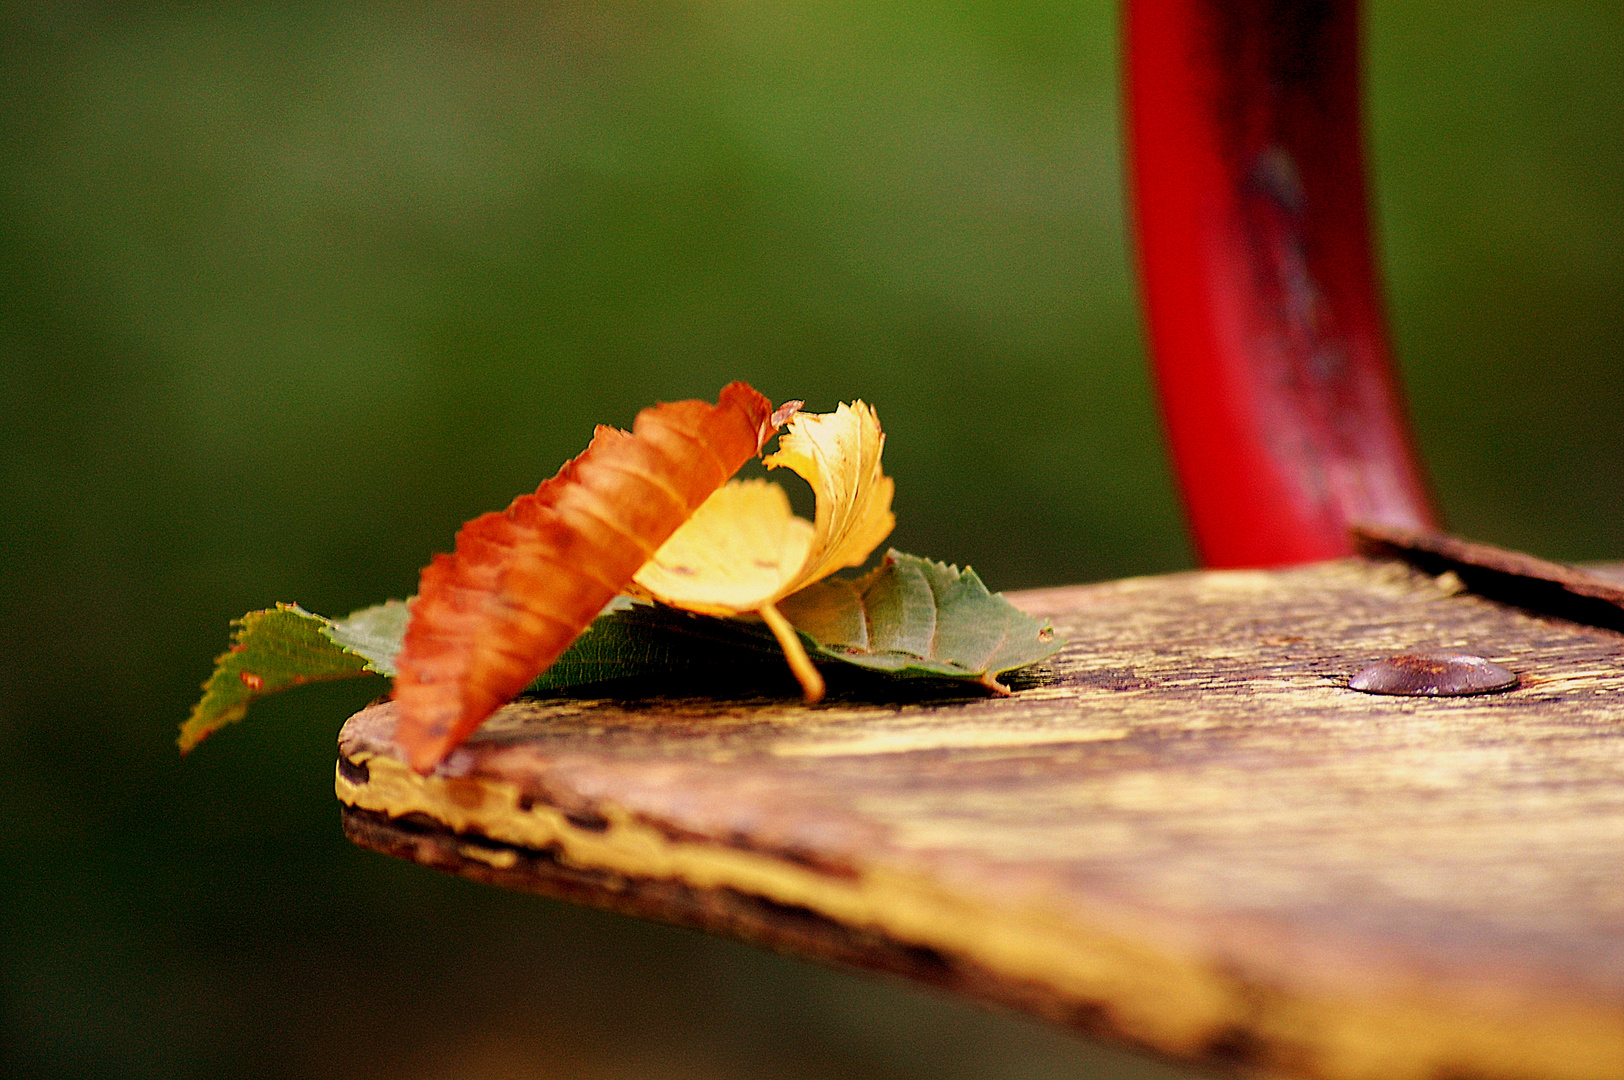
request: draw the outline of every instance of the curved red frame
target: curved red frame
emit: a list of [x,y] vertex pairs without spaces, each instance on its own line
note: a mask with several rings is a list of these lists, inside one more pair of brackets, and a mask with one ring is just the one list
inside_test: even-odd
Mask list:
[[1170,446],[1200,559],[1213,567],[1283,565],[1351,554],[1348,524],[1365,520],[1417,528],[1437,528],[1437,518],[1409,432],[1388,348],[1370,246],[1362,147],[1359,68],[1359,4],[1350,0],[1129,0],[1126,19],[1127,81],[1132,193],[1148,334]]

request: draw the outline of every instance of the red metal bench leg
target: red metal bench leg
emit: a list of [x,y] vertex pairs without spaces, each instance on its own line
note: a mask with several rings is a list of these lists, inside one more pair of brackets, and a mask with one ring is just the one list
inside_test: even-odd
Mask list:
[[1436,527],[1436,518],[1408,430],[1386,340],[1369,239],[1360,118],[1358,3],[1351,0],[1128,0],[1126,35],[1133,199],[1149,337],[1171,448],[1200,557],[1207,566],[1279,565],[1349,554],[1348,523],[1363,520],[1413,527]]

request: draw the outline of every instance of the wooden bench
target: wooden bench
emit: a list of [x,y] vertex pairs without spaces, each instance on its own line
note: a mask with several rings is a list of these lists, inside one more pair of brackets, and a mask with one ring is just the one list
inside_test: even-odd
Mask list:
[[[1017,681],[1014,696],[893,699],[854,687],[810,710],[786,698],[661,698],[656,686],[628,696],[519,701],[503,709],[433,777],[410,772],[392,741],[393,705],[370,706],[343,728],[337,783],[347,834],[359,844],[470,878],[730,935],[796,954],[894,972],[1184,1061],[1269,1075],[1380,1080],[1624,1077],[1624,635],[1502,604],[1399,562],[1353,558],[1276,571],[1206,571],[1012,595],[1022,609],[1051,618],[1071,643],[1048,667]],[[1522,684],[1506,694],[1457,698],[1374,697],[1345,688],[1351,673],[1396,651],[1462,647],[1511,667]]]

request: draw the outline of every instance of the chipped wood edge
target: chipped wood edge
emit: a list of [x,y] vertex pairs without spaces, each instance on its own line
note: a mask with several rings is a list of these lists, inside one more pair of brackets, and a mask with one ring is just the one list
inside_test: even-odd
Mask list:
[[1256,1075],[1334,1080],[1513,1080],[1616,1080],[1624,1060],[1624,1033],[1617,1012],[1554,997],[1541,1010],[1476,1008],[1422,988],[1310,993],[1248,983],[1214,956],[1134,940],[1034,903],[1002,904],[945,889],[922,877],[874,865],[849,874],[832,874],[780,857],[665,831],[619,807],[599,803],[590,821],[524,795],[515,783],[480,777],[420,776],[394,758],[362,751],[340,759],[334,784],[351,838],[365,846],[484,881],[718,932],[802,954],[898,973],[1026,1011],[1177,1060]]
[[1445,533],[1416,530],[1395,526],[1366,523],[1354,525],[1350,532],[1356,548],[1367,558],[1402,560],[1429,574],[1454,573],[1468,589],[1481,595],[1541,613],[1607,629],[1624,630],[1624,587],[1609,574],[1546,560],[1517,551],[1466,540]]
[[520,848],[473,834],[457,835],[427,817],[392,818],[381,812],[348,805],[342,808],[344,834],[357,845],[483,883],[722,935],[801,958],[810,958],[911,979],[953,992],[1005,1005],[1123,1044],[1104,1009],[1061,999],[1047,985],[1003,979],[962,958],[952,958],[927,946],[906,943],[874,931],[848,926],[806,908],[781,904],[731,888],[698,889],[679,879],[632,878],[606,870],[571,865],[556,850]]

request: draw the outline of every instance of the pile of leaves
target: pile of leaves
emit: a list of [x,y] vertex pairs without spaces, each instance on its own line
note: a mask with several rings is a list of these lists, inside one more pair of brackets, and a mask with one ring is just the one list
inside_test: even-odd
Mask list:
[[[853,580],[830,575],[863,564],[894,527],[892,482],[881,470],[884,436],[874,411],[860,400],[828,414],[801,413],[799,401],[777,407],[742,382],[724,388],[717,404],[687,400],[643,410],[629,432],[599,426],[590,447],[532,493],[464,525],[452,554],[439,554],[423,572],[417,597],[370,607],[333,621],[288,603],[245,615],[180,735],[182,751],[244,715],[253,700],[304,682],[378,674],[392,678],[400,711],[396,737],[417,770],[430,771],[495,709],[521,692],[555,691],[622,677],[716,671],[771,653],[787,660],[810,704],[825,693],[819,666],[848,666],[902,678],[955,679],[1004,694],[999,675],[1050,656],[1062,646],[1050,629],[987,590],[973,571],[890,550],[879,567]],[[813,522],[795,516],[783,488],[769,481],[731,479],[782,428],[777,451],[763,459],[767,468],[789,468],[810,483],[817,501]]]

